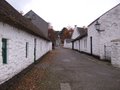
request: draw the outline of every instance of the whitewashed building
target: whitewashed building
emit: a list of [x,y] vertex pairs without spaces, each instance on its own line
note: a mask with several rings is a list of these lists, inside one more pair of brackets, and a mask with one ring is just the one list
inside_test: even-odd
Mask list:
[[52,45],[50,41],[43,35],[39,28],[38,28],[29,20],[24,17],[8,3],[4,0],[1,0],[0,3],[0,49],[0,84],[1,84],[8,80],[20,72],[31,64],[33,63],[44,55],[49,51],[52,50]]
[[77,50],[81,52],[83,52],[87,50],[87,28],[79,28],[79,32],[80,34],[76,39],[72,40],[73,45],[73,49]]
[[[111,60],[112,45],[111,41],[113,40],[120,39],[120,4],[118,4],[118,5],[108,11],[102,15],[90,24],[88,26],[87,36],[82,37],[84,38],[78,38],[80,39],[76,38],[74,41],[74,49],[76,49],[78,50],[79,47],[79,51],[82,51],[93,55],[96,56],[100,57],[100,59],[106,59]],[[79,45],[78,46],[78,41],[81,44]],[[79,37],[81,37],[80,35]]]
[[120,68],[120,39],[114,39],[116,40],[112,40],[112,45],[111,49],[112,47],[111,54],[111,62],[113,66],[118,67]]
[[[74,49],[80,51],[80,47],[81,47],[81,51],[82,49],[82,45],[80,46],[80,40],[78,39],[82,39],[80,38],[87,34],[87,28],[83,27],[84,28],[78,27],[75,25],[73,33],[71,39],[67,40],[69,39],[65,39],[64,42],[64,47],[67,48]],[[82,44],[82,40],[81,43]],[[86,41],[87,41],[87,40],[86,39]],[[70,41],[71,41],[71,42],[70,43]],[[84,43],[83,42],[83,44],[84,44]],[[86,44],[87,44],[87,43],[86,42]]]
[[[111,59],[111,42],[112,40],[120,38],[120,4],[118,4],[118,5],[108,11],[94,21],[88,26],[88,48],[87,52],[100,57],[102,59]],[[96,28],[96,24],[97,25],[99,29]]]
[[64,48],[67,48],[72,49],[72,41],[71,43],[72,39],[65,39],[64,42]]
[[73,33],[71,39],[76,39],[80,34],[79,30],[81,28],[76,26],[78,25],[75,25]]
[[[73,33],[71,39],[72,40],[76,39],[80,34],[79,29],[80,28],[76,26],[78,25],[75,25]],[[72,46],[70,47],[69,47],[70,45],[69,44],[71,43],[66,44],[66,48],[67,47],[71,48],[76,50],[78,45],[78,43],[76,42],[72,43],[71,41]],[[66,43],[67,43],[67,42],[66,41]],[[75,47],[75,48],[74,49],[74,47]]]

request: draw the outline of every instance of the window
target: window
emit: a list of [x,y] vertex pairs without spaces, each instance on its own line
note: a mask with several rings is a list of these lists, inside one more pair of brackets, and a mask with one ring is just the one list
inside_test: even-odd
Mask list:
[[2,41],[2,52],[3,64],[7,64],[7,39],[3,38]]
[[28,56],[28,42],[26,42],[26,59]]

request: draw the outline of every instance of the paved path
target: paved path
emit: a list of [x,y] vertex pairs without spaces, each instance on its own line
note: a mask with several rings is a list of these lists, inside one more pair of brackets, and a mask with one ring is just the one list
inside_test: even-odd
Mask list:
[[[9,88],[9,90],[120,90],[120,69],[116,68],[114,68],[111,64],[107,62],[103,62],[98,60],[93,57],[83,54],[76,52],[78,51],[73,51],[68,49],[64,49],[56,48],[58,49],[54,50],[43,58],[42,57],[42,62],[40,62],[33,67],[31,71],[28,72],[25,76],[23,75],[16,82],[20,84],[11,85],[12,89]],[[32,81],[32,85],[31,83]],[[18,88],[15,88],[16,87]]]
[[103,62],[99,61],[96,59],[90,56],[83,54],[81,54],[76,51],[74,51],[66,49],[57,49],[59,50],[59,54],[55,57],[55,61],[54,62],[50,68],[50,69],[52,73],[56,73],[60,83],[68,83],[70,85],[71,89],[72,90],[120,90],[120,69],[115,68],[108,63],[107,62]]

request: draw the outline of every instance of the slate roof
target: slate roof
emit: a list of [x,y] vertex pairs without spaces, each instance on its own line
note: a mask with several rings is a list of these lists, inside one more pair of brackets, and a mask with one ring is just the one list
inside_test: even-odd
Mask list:
[[48,23],[35,13],[34,11],[30,10],[29,12],[24,15],[24,16],[30,20],[31,20],[32,23],[37,27],[38,27],[45,37],[48,37]]
[[80,34],[76,39],[72,40],[72,42],[73,42],[82,38],[86,36],[87,36],[87,30],[88,32],[87,28],[79,28],[79,30],[78,30]]
[[27,32],[38,36],[46,40],[50,40],[48,39],[47,39],[37,27],[30,22],[31,21],[27,19],[23,16],[14,8],[7,2],[4,0],[0,0],[0,22],[3,22],[15,27],[23,30]]
[[84,32],[82,31],[86,28],[77,27],[77,29],[79,33],[80,34]]

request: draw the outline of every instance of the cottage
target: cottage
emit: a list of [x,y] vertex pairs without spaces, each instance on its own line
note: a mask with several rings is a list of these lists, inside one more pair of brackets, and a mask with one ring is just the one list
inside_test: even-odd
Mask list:
[[111,41],[115,39],[120,38],[120,29],[119,31],[120,25],[120,4],[118,4],[118,5],[108,11],[94,21],[89,25],[88,26],[88,43],[87,41],[88,48],[87,52],[100,57],[102,59],[109,59],[110,61],[111,57]]
[[72,41],[71,43],[72,39],[65,39],[64,42],[64,48],[68,48],[72,49]]
[[0,48],[1,46],[0,53],[0,84],[1,84],[8,80],[17,74],[24,69],[37,60],[46,53],[50,50],[51,50],[52,46],[51,43],[47,37],[43,35],[40,29],[34,25],[31,21],[24,17],[8,3],[4,0],[1,0],[0,3],[0,39]]
[[73,49],[77,50],[81,52],[83,52],[87,50],[87,28],[79,28],[79,34],[80,34],[76,39],[72,40],[73,45]]
[[[111,56],[114,56],[110,54],[112,53],[110,52],[113,52],[111,46],[112,48],[112,43],[115,47],[115,43],[114,43],[110,41],[118,40],[120,37],[120,29],[119,31],[120,25],[120,4],[118,4],[118,5],[108,11],[102,15],[90,24],[88,26],[87,34],[86,34],[82,36],[81,35],[77,38],[73,40],[73,45],[74,49],[85,52],[92,55],[97,56],[101,59],[104,59],[111,60]],[[118,41],[117,42],[118,44]]]
[[[71,39],[65,39],[64,42],[64,47],[67,48],[74,49],[80,51],[80,40],[79,39],[84,36],[84,33],[86,34],[86,29],[87,30],[84,26],[83,28],[79,27],[78,28],[75,24],[74,30],[72,34]],[[86,41],[87,41],[87,40],[86,39]],[[70,43],[70,41],[71,41],[71,42]],[[84,31],[85,31],[85,32],[84,32]]]
[[77,27],[77,25],[75,25],[73,33],[71,39],[76,39],[80,34],[79,29],[80,31],[80,27]]

